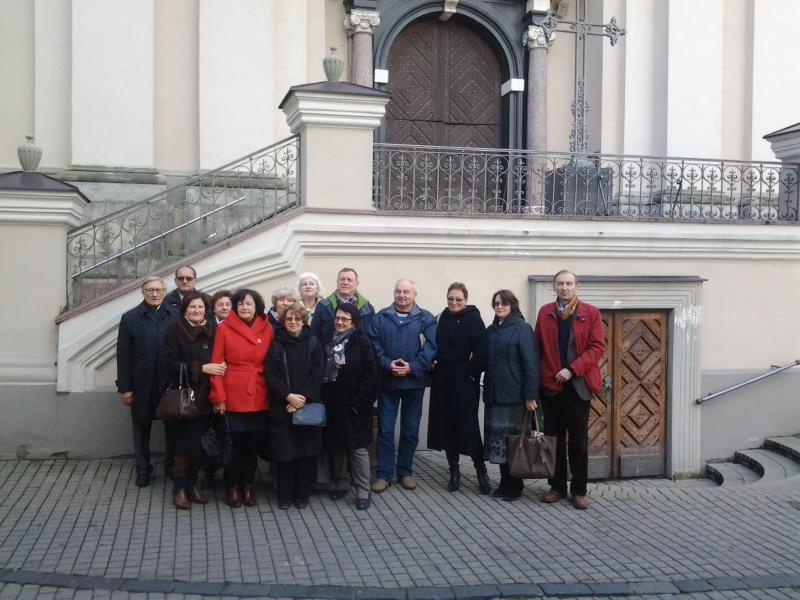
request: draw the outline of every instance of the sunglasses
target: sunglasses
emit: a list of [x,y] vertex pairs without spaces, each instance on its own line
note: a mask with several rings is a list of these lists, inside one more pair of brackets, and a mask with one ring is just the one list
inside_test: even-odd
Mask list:
[[447,299],[448,302],[455,302],[459,303],[464,301],[465,299],[463,298],[448,296]]

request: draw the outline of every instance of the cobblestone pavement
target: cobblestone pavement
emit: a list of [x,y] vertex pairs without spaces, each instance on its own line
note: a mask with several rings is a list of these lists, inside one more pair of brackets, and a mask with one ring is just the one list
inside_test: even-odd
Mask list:
[[[521,597],[719,599],[800,598],[800,477],[724,490],[705,480],[603,483],[590,485],[591,510],[577,512],[565,501],[546,506],[537,501],[545,482],[529,481],[521,501],[510,503],[479,495],[471,466],[463,461],[461,491],[446,493],[447,464],[439,453],[420,452],[417,462],[419,488],[411,493],[396,485],[374,499],[369,511],[355,511],[351,497],[334,503],[325,494],[313,497],[307,510],[278,511],[274,494],[266,489],[266,468],[259,471],[257,508],[229,509],[219,488],[208,505],[185,512],[172,508],[169,482],[158,476],[149,488],[135,488],[132,460],[60,460],[0,462],[0,598],[57,598],[172,599],[220,597],[408,598],[476,598]],[[490,472],[495,482],[499,477],[495,467]]]

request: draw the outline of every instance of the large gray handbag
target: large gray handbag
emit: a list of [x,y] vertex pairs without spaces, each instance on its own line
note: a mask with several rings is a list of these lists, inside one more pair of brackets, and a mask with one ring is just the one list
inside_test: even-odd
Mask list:
[[[538,422],[535,416],[535,410],[531,412],[526,410],[523,419],[520,435],[511,435],[507,436],[508,450],[508,462],[510,474],[515,477],[527,479],[542,479],[552,477],[555,471],[556,453],[556,437],[544,435],[538,428]],[[534,417],[535,429],[529,434],[531,413]]]

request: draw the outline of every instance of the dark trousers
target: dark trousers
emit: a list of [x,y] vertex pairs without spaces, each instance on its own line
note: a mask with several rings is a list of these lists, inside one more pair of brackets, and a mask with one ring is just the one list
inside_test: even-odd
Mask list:
[[174,475],[175,469],[175,452],[176,436],[175,429],[169,426],[165,422],[165,459],[164,464],[165,474],[168,476]]
[[150,441],[152,421],[144,423],[132,422],[133,443],[135,462],[135,466],[137,474],[149,474],[154,470],[151,462]]
[[296,458],[294,461],[277,463],[277,490],[279,503],[287,503],[291,501],[307,501],[310,495],[315,473],[317,456]]
[[256,431],[246,431],[242,432],[231,432],[233,443],[233,456],[229,466],[224,467],[224,481],[226,487],[234,487],[240,485],[249,486],[254,484],[258,457],[259,436],[264,432]]
[[569,467],[571,474],[570,493],[574,496],[586,496],[588,472],[588,422],[590,402],[582,400],[570,385],[555,397],[543,397],[541,401],[544,413],[544,434],[557,437],[556,466],[554,476],[548,480],[552,488],[565,496],[567,491],[567,458],[569,462]]
[[511,475],[508,463],[499,464],[501,477],[500,488],[506,496],[517,497],[522,493],[524,486],[524,482],[522,478],[516,477]]

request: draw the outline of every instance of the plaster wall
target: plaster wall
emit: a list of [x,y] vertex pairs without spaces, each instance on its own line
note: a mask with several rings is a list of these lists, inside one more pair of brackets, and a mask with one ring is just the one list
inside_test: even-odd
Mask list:
[[72,39],[71,32],[71,3],[58,0],[35,0],[34,71],[34,104],[35,136],[36,142],[43,150],[41,168],[59,168],[71,162],[71,58]]
[[723,17],[723,0],[705,0],[700,3],[689,0],[670,0],[668,14],[669,21],[667,59],[667,136],[666,155],[671,156],[693,156],[705,158],[720,158],[721,148]]
[[[624,149],[625,105],[625,73],[627,40],[624,36],[614,48],[606,41],[602,47],[602,81],[600,85],[602,96],[602,104],[600,128],[600,152],[608,154],[622,154]],[[608,22],[611,17],[616,17],[619,23],[627,23],[627,13],[625,0],[606,0],[603,4],[602,22]]]
[[7,165],[11,168],[20,168],[15,147],[25,142],[25,135],[34,133],[34,55],[33,51],[34,29],[34,3],[15,0],[0,0],[0,80],[4,83],[0,97],[0,165]]
[[154,156],[155,164],[159,170],[176,171],[196,171],[199,167],[198,145],[199,141],[199,118],[198,95],[199,68],[198,61],[199,42],[198,5],[197,0],[171,0],[155,4],[155,29],[154,40],[156,60],[154,66],[154,146]]
[[154,160],[154,0],[121,0],[111,3],[104,0],[72,0],[72,163],[82,165],[104,165],[130,167],[153,167]]
[[216,0],[199,0],[199,38],[202,42],[199,49],[199,159],[201,169],[214,168],[276,141],[274,111],[285,89],[277,91],[273,83],[276,78],[276,65],[273,41],[276,29],[275,17],[273,5],[259,0],[243,0],[233,3]]
[[774,160],[768,141],[761,139],[764,135],[798,121],[796,100],[800,94],[800,79],[796,75],[796,66],[800,60],[800,49],[797,43],[797,24],[800,20],[800,4],[794,0],[754,0],[752,84],[750,88],[752,95],[752,160]]
[[722,88],[722,122],[721,153],[722,157],[737,157],[748,160],[751,155],[751,138],[749,125],[752,118],[752,95],[749,91],[753,75],[753,42],[752,38],[753,24],[753,0],[726,0],[723,5]]

